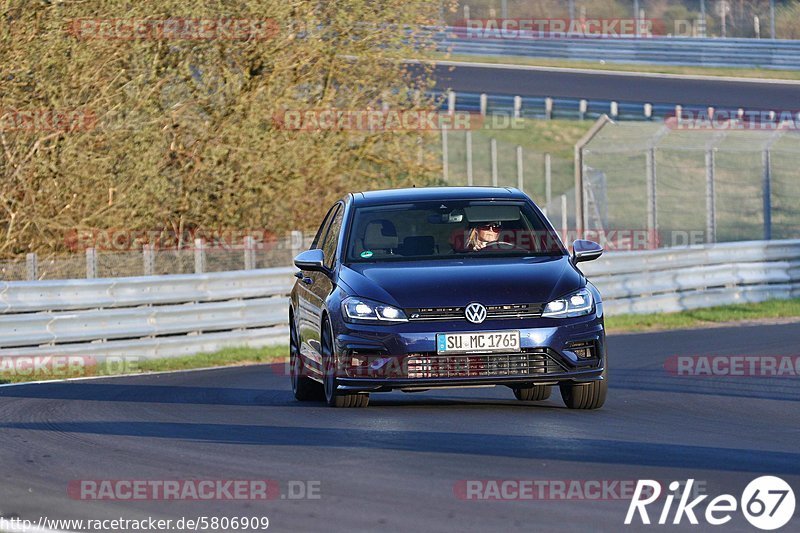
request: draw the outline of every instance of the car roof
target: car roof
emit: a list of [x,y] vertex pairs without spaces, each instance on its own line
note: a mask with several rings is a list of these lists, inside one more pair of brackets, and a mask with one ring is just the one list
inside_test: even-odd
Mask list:
[[408,188],[385,190],[367,191],[353,194],[353,201],[355,205],[377,205],[391,203],[397,203],[423,201],[435,201],[489,199],[528,199],[519,189],[504,187],[426,187],[424,188]]

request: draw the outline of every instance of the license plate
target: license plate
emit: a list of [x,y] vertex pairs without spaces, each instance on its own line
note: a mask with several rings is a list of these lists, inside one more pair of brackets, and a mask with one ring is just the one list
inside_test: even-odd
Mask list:
[[520,331],[501,331],[497,332],[453,333],[437,334],[437,353],[483,353],[506,352],[520,352]]

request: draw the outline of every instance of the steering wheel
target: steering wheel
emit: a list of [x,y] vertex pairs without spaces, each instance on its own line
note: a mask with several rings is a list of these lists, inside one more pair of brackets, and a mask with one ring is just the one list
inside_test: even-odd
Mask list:
[[502,241],[493,241],[482,248],[480,251],[491,250],[516,250],[523,251],[527,252],[528,250],[508,242]]

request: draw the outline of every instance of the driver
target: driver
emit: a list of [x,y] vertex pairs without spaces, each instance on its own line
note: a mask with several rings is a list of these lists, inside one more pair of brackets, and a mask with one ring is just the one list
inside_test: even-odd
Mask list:
[[465,249],[469,251],[477,251],[481,250],[491,243],[498,242],[502,225],[500,221],[479,223],[470,230],[466,244]]

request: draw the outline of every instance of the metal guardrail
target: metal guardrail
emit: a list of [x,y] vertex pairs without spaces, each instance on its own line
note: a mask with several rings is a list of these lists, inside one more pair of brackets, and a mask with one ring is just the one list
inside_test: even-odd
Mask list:
[[671,37],[667,38],[578,38],[548,39],[522,34],[513,38],[480,38],[473,35],[468,36],[466,28],[449,27],[434,34],[440,51],[448,51],[454,54],[494,56],[520,56],[597,62],[601,61],[636,64],[657,64],[687,66],[752,68],[791,70],[800,70],[800,41],[791,40],[694,38]]
[[[0,357],[61,355],[112,356],[159,358],[214,351],[231,346],[261,346],[287,343],[287,296],[294,281],[292,267],[204,274],[35,282],[9,282],[0,284]],[[603,294],[607,314],[665,312],[772,298],[800,297],[800,240],[740,242],[675,249],[635,252],[610,252],[595,262],[582,264],[581,268]]]
[[610,253],[595,262],[580,265],[581,269],[602,293],[606,312],[612,314],[635,314],[679,311],[719,305],[759,301],[775,298],[800,297],[800,240],[752,241],[662,250]]
[[200,274],[98,279],[0,283],[0,356],[65,355],[166,357],[218,350],[230,346],[260,346],[285,343],[288,335],[287,323],[288,294],[292,285],[294,268],[280,268]]

